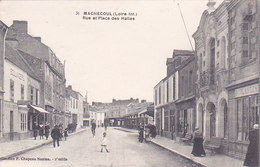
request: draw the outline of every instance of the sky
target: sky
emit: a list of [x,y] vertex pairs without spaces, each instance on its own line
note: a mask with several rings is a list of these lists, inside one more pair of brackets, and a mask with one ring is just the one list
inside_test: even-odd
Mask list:
[[[111,0],[71,1],[67,0],[37,1],[15,1],[0,1],[0,18],[6,25],[10,26],[14,20],[24,20],[28,21],[28,33],[33,36],[41,37],[43,43],[50,47],[62,62],[66,61],[65,66],[66,85],[72,85],[72,88],[84,95],[88,92],[88,102],[96,101],[103,102],[111,102],[113,98],[118,99],[138,98],[153,102],[153,89],[156,84],[166,76],[166,59],[172,57],[173,49],[183,49],[192,50],[181,18],[177,3],[179,3],[184,17],[190,38],[194,48],[194,42],[192,35],[197,29],[202,14],[207,8],[207,0],[167,0],[163,1],[155,0]],[[119,12],[127,13],[131,12],[137,14],[134,20],[87,20],[83,19],[84,12]],[[216,0],[216,8],[223,0]]]

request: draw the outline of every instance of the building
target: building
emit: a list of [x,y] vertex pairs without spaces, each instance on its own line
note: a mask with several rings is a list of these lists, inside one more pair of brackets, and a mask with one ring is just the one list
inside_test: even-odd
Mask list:
[[60,62],[60,61],[52,50],[46,45],[42,43],[40,37],[33,37],[28,34],[28,25],[27,21],[13,21],[13,24],[9,28],[7,36],[10,42],[9,43],[12,47],[19,51],[19,52],[27,61],[41,81],[40,98],[41,101],[40,104],[43,104],[45,110],[46,110],[50,113],[47,117],[47,122],[49,122],[52,128],[55,124],[64,124],[65,110],[65,82],[66,84],[65,75],[65,71],[64,64]]
[[5,45],[5,40],[8,29],[8,25],[7,27],[1,20],[0,22],[0,139],[3,135],[3,110],[4,92],[4,69]]
[[240,0],[224,0],[216,9],[214,8],[215,2],[210,0],[207,5],[210,8],[202,14],[201,20],[197,30],[193,35],[195,42],[196,56],[198,69],[197,72],[197,80],[198,86],[196,98],[197,120],[197,124],[202,132],[206,140],[205,145],[213,138],[222,138],[221,149],[222,152],[231,156],[243,159],[247,150],[248,144],[248,134],[254,123],[259,123],[259,46],[259,20],[260,16],[259,11],[259,1],[255,0],[246,1]]
[[194,62],[195,60],[194,56],[194,52],[187,50],[174,50],[172,58],[168,58],[166,63],[167,67],[167,73],[166,77],[161,80],[154,88],[154,90],[155,122],[157,129],[157,133],[163,136],[174,139],[174,138],[182,136],[187,132],[191,133],[194,127],[194,122],[193,118],[195,110],[193,104],[195,100],[195,95],[194,78],[196,74]]
[[4,91],[6,92],[4,95],[4,109],[3,113],[4,117],[3,124],[3,136],[2,140],[6,141],[10,140],[14,140],[21,139],[31,136],[32,128],[33,123],[39,124],[40,123],[44,123],[45,114],[49,113],[43,109],[39,107],[39,101],[40,94],[39,90],[41,81],[40,80],[33,71],[33,70],[28,64],[26,60],[20,55],[18,51],[11,47],[8,43],[8,38],[5,48],[6,52],[5,54],[4,69],[5,73],[4,78]]
[[68,110],[71,114],[71,120],[69,122],[77,125],[77,128],[79,128],[83,127],[83,101],[84,99],[82,95],[78,92],[73,90],[71,85],[70,84],[67,88],[66,86],[66,93],[67,101],[69,101],[68,106],[69,104]]
[[89,106],[88,102],[86,100],[84,101],[83,102],[83,127],[91,126],[90,125],[91,121],[90,117]]

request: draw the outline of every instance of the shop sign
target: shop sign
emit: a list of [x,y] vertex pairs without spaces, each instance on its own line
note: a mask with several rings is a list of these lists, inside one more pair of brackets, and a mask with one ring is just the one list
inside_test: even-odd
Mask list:
[[239,97],[251,95],[260,93],[259,92],[259,85],[257,84],[253,84],[255,85],[251,85],[246,87],[239,88],[235,90],[235,97]]

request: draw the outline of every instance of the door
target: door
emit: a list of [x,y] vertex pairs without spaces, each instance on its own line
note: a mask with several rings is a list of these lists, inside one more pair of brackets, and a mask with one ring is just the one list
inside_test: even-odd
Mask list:
[[13,140],[14,136],[13,132],[14,134],[14,128],[13,115],[13,111],[10,111],[10,140]]

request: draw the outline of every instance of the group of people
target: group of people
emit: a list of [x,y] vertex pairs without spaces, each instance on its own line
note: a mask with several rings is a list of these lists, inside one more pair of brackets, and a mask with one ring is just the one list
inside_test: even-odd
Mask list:
[[43,138],[44,135],[47,141],[49,136],[50,131],[50,127],[49,124],[47,124],[44,126],[43,124],[37,125],[36,124],[35,122],[33,125],[33,136],[35,140],[36,140],[36,139],[38,135],[40,136],[40,140],[45,138]]
[[51,130],[51,134],[50,131],[50,127],[48,123],[44,126],[43,124],[36,125],[36,123],[34,123],[33,126],[33,136],[36,141],[38,135],[40,136],[40,140],[45,138],[44,137],[44,135],[47,141],[48,139],[50,134],[53,140],[53,145],[55,148],[56,144],[55,144],[56,142],[58,147],[59,146],[59,142],[64,136],[65,141],[67,140],[68,134],[68,128],[65,128],[63,131],[63,128],[61,124],[59,125],[55,125],[53,129]]
[[156,134],[156,127],[153,125],[149,124],[144,127],[140,124],[139,127],[139,134],[138,138],[139,142],[141,142],[142,143],[144,139],[147,142],[151,141],[152,138],[155,138]]
[[[249,132],[249,138],[248,136],[249,144],[246,155],[246,157],[244,161],[244,166],[255,167],[259,167],[259,156],[260,158],[259,149],[259,126],[260,125],[256,124],[252,127],[254,128]],[[201,132],[200,133],[199,128],[196,128],[193,134],[193,138],[192,140],[193,144],[193,148],[191,153],[195,156],[206,156],[205,149],[204,151],[203,144],[203,136]]]

